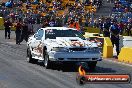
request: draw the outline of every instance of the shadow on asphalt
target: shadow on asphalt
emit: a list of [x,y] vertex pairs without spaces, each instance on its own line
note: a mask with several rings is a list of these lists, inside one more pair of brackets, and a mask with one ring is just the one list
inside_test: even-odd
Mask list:
[[[65,64],[55,63],[51,63],[53,64],[51,68],[48,69],[55,70],[66,72],[77,72],[78,70],[77,71],[78,67],[74,64]],[[42,66],[43,66],[45,65],[41,62],[36,62],[38,63],[33,63],[31,64],[36,64]]]
[[[78,69],[80,67],[75,64],[76,63],[72,64],[68,63],[62,64],[53,63],[53,66],[49,69],[54,70],[56,70],[64,72],[78,72]],[[87,73],[116,73],[116,71],[111,68],[101,67],[97,66],[95,70],[91,70],[87,67],[83,67],[83,68],[86,72]],[[38,64],[36,65],[44,66],[42,62],[39,62],[35,64]]]
[[92,73],[116,73],[116,70],[111,69],[113,68],[109,68],[101,67],[97,66],[95,71]]

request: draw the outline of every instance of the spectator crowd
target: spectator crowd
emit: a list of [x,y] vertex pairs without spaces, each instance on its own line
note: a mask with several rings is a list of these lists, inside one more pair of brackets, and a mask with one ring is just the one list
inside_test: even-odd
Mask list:
[[[39,3],[37,0],[30,2],[32,1],[27,0],[24,2],[18,0],[17,2],[12,2],[12,0],[10,0],[11,4],[7,3],[1,3],[0,10],[0,15],[4,18],[5,22],[5,29],[9,29],[9,26],[13,26],[16,27],[16,37],[18,38],[16,42],[16,44],[20,43],[23,39],[24,37],[27,42],[27,35],[32,34],[30,33],[34,32],[33,27],[35,24],[39,24],[40,25],[36,28],[40,27],[44,27],[51,26],[51,27],[55,26],[60,27],[58,26],[75,27],[78,31],[82,31],[81,32],[85,30],[85,27],[97,27],[100,29],[100,33],[103,33],[105,37],[110,37],[110,32],[109,30],[112,24],[116,22],[117,25],[120,30],[120,34],[123,34],[125,31],[128,35],[132,35],[132,31],[131,33],[132,27],[132,18],[131,7],[131,3],[125,0],[110,0],[114,2],[115,1],[113,9],[111,15],[106,17],[100,16],[102,17],[96,17],[95,19],[94,15],[101,7],[103,3],[102,0],[56,0],[39,0]],[[5,33],[5,38],[7,38],[7,32],[8,34],[8,38],[10,38],[10,31],[6,30]],[[20,32],[27,32],[27,34],[23,33],[23,34]],[[21,39],[20,40],[20,35],[22,35]],[[21,30],[24,29],[24,31]],[[26,37],[24,36],[25,34],[26,36]]]

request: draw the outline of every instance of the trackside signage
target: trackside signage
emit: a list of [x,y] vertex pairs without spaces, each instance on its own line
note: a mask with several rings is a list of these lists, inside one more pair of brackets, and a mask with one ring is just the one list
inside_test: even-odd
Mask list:
[[82,85],[88,83],[107,83],[105,84],[110,83],[130,83],[131,79],[130,80],[130,75],[126,74],[85,74],[87,73],[83,70],[85,69],[82,69],[81,65],[79,68],[79,74],[78,72],[76,80],[78,84]]

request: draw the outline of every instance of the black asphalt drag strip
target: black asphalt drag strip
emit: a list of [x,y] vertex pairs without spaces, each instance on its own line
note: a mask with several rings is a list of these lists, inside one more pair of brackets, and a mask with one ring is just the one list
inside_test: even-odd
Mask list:
[[[132,88],[132,84],[131,83],[129,84],[86,84],[82,86],[78,85],[76,82],[76,76],[78,72],[78,67],[76,67],[76,65],[65,64],[64,66],[56,64],[55,65],[52,69],[45,69],[41,62],[39,62],[35,64],[28,63],[26,60],[26,45],[13,45],[9,44],[2,42],[4,43],[0,43],[0,88],[107,88]],[[127,66],[121,65],[115,63],[111,63],[106,61],[102,61],[97,64],[97,67],[95,71],[91,72],[88,70],[85,72],[90,73],[129,73],[132,77],[132,68]],[[58,69],[58,67],[60,67],[63,69]]]

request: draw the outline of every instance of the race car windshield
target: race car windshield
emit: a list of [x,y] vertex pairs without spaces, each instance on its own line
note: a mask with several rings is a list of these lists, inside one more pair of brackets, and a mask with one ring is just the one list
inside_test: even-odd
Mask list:
[[50,30],[46,30],[45,35],[45,39],[56,39],[56,37],[78,37],[84,40],[85,40],[85,38],[79,31],[73,30],[68,29],[70,30],[60,30],[52,29]]

